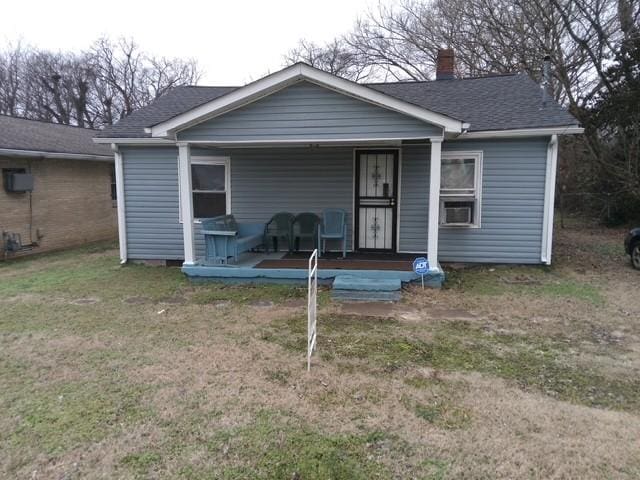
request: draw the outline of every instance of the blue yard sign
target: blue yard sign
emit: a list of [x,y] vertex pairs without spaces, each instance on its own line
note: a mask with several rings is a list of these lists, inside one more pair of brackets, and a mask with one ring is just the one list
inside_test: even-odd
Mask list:
[[422,288],[424,288],[424,275],[429,272],[429,263],[427,258],[423,257],[419,257],[414,260],[413,265],[413,269],[416,274],[421,275],[422,283]]
[[428,273],[429,269],[429,264],[428,260],[424,257],[419,257],[414,260],[413,265],[413,269],[416,274],[421,275]]

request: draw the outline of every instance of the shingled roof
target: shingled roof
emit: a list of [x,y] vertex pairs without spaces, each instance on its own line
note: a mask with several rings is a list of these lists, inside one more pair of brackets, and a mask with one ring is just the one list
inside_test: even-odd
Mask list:
[[[512,74],[460,79],[414,82],[372,83],[365,85],[387,95],[470,124],[469,131],[503,130],[571,126],[578,126],[577,120],[553,100],[543,105],[540,86],[525,74]],[[142,138],[151,136],[144,129],[165,121],[235,90],[240,87],[204,87],[184,86],[173,89],[150,105],[135,112],[117,123],[99,132],[97,137],[108,138]]]
[[578,121],[562,107],[552,100],[543,105],[541,87],[525,74],[511,74],[472,78],[418,82],[404,82],[373,84],[369,86],[386,94],[423,107],[427,109],[453,117],[470,124],[469,131],[503,130],[552,127],[573,125],[578,126]]
[[98,133],[97,137],[108,138],[118,138],[122,137],[133,138],[151,137],[143,130],[146,128],[171,118],[237,89],[239,87],[180,86],[172,89],[149,105],[132,113],[115,124],[107,127]]
[[113,155],[111,150],[108,146],[95,144],[91,139],[97,134],[96,130],[15,117],[0,115],[0,149],[13,150],[28,152],[37,152],[37,154],[65,154],[109,157]]

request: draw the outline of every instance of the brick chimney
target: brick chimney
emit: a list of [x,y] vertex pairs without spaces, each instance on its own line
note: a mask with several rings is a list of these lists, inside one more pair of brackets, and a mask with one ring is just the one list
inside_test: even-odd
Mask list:
[[454,79],[454,53],[453,49],[439,49],[437,53],[436,70],[436,80]]

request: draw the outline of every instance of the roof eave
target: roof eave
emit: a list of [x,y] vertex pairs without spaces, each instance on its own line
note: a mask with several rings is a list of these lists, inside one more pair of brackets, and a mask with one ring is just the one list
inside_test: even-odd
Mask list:
[[108,155],[77,153],[53,152],[47,151],[4,148],[0,148],[0,155],[3,155],[17,157],[38,158],[55,159],[68,159],[100,161],[113,161],[113,155]]
[[165,121],[144,129],[146,133],[150,133],[153,138],[173,138],[176,132],[244,105],[271,94],[301,80],[306,80],[373,104],[396,111],[438,126],[442,127],[446,133],[461,133],[465,128],[464,122],[393,97],[373,89],[320,70],[303,63],[298,63],[249,84]]
[[479,139],[502,138],[529,137],[538,136],[561,135],[567,135],[582,134],[585,129],[577,125],[564,125],[560,126],[527,128],[517,129],[492,130],[465,132],[452,138],[459,139]]
[[143,144],[147,145],[151,144],[166,145],[175,145],[174,141],[164,138],[140,137],[93,137],[93,142],[97,144],[121,144],[134,145]]

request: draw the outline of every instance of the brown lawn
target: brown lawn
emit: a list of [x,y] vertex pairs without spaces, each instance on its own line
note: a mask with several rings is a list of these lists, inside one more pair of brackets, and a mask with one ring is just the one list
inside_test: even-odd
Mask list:
[[119,265],[113,246],[88,248],[0,264],[0,478],[281,478],[285,479],[458,478],[639,478],[640,466],[640,273],[632,270],[621,250],[622,231],[580,230],[574,227],[557,232],[554,267],[503,267],[450,268],[445,290],[408,289],[401,304],[393,306],[340,306],[322,293],[317,354],[310,375],[305,371],[305,290],[289,287],[231,287],[189,284],[177,269]]

